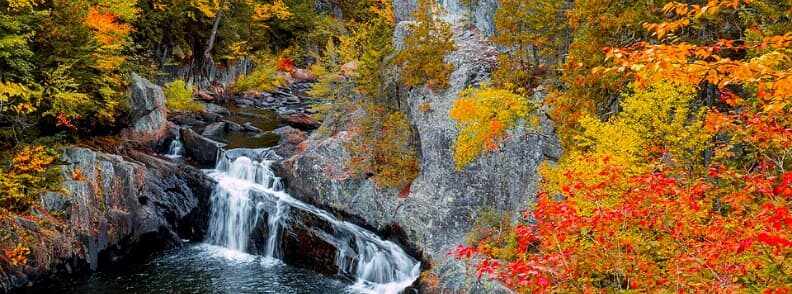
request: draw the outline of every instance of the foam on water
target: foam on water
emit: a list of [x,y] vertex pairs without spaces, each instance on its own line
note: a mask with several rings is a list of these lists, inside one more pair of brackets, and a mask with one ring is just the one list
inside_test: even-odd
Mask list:
[[[296,209],[317,216],[332,226],[332,231],[316,234],[322,239],[337,248],[336,263],[340,274],[355,277],[356,283],[349,288],[355,292],[376,293],[398,293],[410,285],[418,278],[420,271],[420,263],[406,253],[395,243],[383,240],[373,233],[351,223],[339,220],[329,213],[298,200],[285,193],[280,178],[275,175],[270,165],[278,158],[273,152],[264,153],[263,160],[259,161],[243,156],[232,159],[221,153],[216,169],[207,171],[208,175],[215,179],[218,183],[212,197],[212,209],[208,242],[242,254],[247,251],[251,235],[258,222],[264,222],[268,229],[265,258],[275,259],[280,258],[279,239],[282,231],[288,231],[290,211]],[[220,256],[229,256],[233,261],[235,254],[220,251]],[[260,197],[266,197],[268,207]],[[270,261],[262,261],[263,265]]]

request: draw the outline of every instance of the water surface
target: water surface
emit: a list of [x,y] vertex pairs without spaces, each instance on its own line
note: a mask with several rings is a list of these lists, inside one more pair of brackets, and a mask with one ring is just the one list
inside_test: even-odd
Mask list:
[[95,273],[87,278],[56,283],[36,290],[30,293],[199,293],[356,293],[348,284],[310,271],[288,266],[275,259],[251,255],[217,246],[202,244],[197,244],[170,250],[154,256],[140,263],[129,265],[116,271]]

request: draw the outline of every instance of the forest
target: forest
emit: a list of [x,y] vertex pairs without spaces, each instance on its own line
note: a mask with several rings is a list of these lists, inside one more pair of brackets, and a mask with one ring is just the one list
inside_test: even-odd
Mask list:
[[[0,278],[42,266],[53,241],[44,241],[70,225],[69,215],[48,212],[40,196],[52,192],[75,198],[62,183],[89,179],[62,156],[64,148],[79,146],[99,151],[156,154],[160,150],[127,135],[135,107],[129,99],[133,73],[162,86],[169,118],[210,112],[208,104],[228,106],[239,97],[281,92],[303,83],[310,86],[303,96],[318,100],[304,111],[321,126],[306,132],[307,143],[295,144],[294,155],[317,153],[338,140],[343,152],[309,164],[334,162],[319,175],[334,184],[364,180],[377,195],[389,195],[394,225],[381,225],[362,214],[364,228],[400,227],[407,232],[403,245],[423,266],[414,287],[425,293],[477,293],[471,284],[451,287],[437,270],[445,256],[471,269],[472,280],[498,284],[509,293],[677,292],[682,293],[790,293],[792,287],[792,1],[781,0],[319,0],[0,0]],[[539,167],[515,172],[539,179],[521,192],[519,204],[502,206],[495,197],[459,206],[482,208],[465,217],[470,224],[459,232],[455,226],[428,227],[425,232],[455,233],[451,248],[411,230],[410,213],[399,214],[400,206],[431,205],[438,199],[468,199],[464,190],[432,188],[430,175],[448,162],[449,170],[437,174],[468,179],[528,153],[508,151],[538,149],[526,137],[558,141],[560,157],[543,159]],[[369,207],[354,208],[357,202],[323,203],[323,196],[308,196],[311,204],[346,217]],[[497,190],[515,180],[503,174],[486,174],[486,184]],[[252,63],[246,72],[227,81],[217,79],[216,72]],[[448,118],[453,131],[434,133],[442,122],[426,118]],[[438,218],[449,219],[456,212],[453,202]],[[470,33],[485,50],[471,49]],[[290,180],[288,185],[309,185],[313,182]],[[471,66],[475,77],[459,78]],[[416,216],[417,223],[432,216]]]

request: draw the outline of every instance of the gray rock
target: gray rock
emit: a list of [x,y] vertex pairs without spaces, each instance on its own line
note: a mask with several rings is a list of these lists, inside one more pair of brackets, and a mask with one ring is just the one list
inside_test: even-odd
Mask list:
[[[522,121],[509,132],[506,140],[500,144],[499,150],[482,156],[460,171],[454,167],[453,145],[458,133],[455,122],[449,117],[449,112],[460,90],[488,81],[490,73],[496,63],[497,49],[489,43],[485,33],[456,23],[453,28],[458,50],[445,57],[455,68],[449,79],[450,88],[436,93],[425,88],[415,88],[402,98],[408,105],[407,115],[416,129],[420,147],[420,176],[411,184],[407,198],[398,197],[399,191],[378,189],[369,179],[354,178],[346,167],[350,157],[345,147],[351,135],[344,126],[327,137],[315,132],[304,145],[304,149],[283,161],[280,171],[289,184],[288,191],[296,197],[360,217],[370,225],[382,229],[394,223],[403,229],[409,239],[432,263],[432,273],[440,278],[440,291],[478,293],[509,293],[498,283],[477,280],[464,263],[446,255],[457,245],[464,243],[478,216],[485,211],[507,212],[525,209],[533,201],[539,179],[536,169],[543,160],[556,158],[561,152],[550,121],[543,120],[540,128],[535,130]],[[330,131],[339,129],[338,122],[329,119],[324,124]],[[420,109],[425,100],[431,103],[433,111],[427,112]],[[399,38],[397,26],[395,41]],[[403,22],[400,27],[408,25]]]
[[46,192],[41,195],[41,201],[42,207],[46,210],[51,214],[58,215],[62,215],[67,218],[69,218],[71,213],[72,204],[70,198],[60,193],[50,192]]
[[289,96],[285,96],[285,97],[283,100],[285,104],[297,104],[301,103],[301,99],[297,96],[293,95],[287,95]]
[[232,121],[224,120],[223,122],[227,123],[226,124],[226,130],[232,132],[243,132],[247,129],[246,128],[238,123]]
[[208,138],[219,141],[222,141],[225,133],[226,127],[226,122],[217,122],[208,125],[204,129],[201,135]]
[[226,144],[207,138],[198,134],[194,131],[190,129],[181,129],[181,136],[186,153],[187,156],[206,166],[211,166],[215,163],[218,153]]
[[238,106],[247,107],[252,106],[256,103],[252,100],[250,99],[246,99],[238,98],[236,99],[234,99],[234,104],[235,102]]
[[259,128],[255,126],[250,122],[247,122],[242,125],[245,131],[257,133],[261,133],[264,131]]
[[289,126],[285,126],[277,129],[272,132],[279,136],[280,136],[277,147],[276,148],[276,152],[283,157],[289,157],[295,153],[300,152],[299,147],[301,143],[305,142],[308,138],[305,132],[296,129]]
[[[153,251],[180,245],[182,239],[199,240],[206,230],[211,192],[215,183],[200,171],[188,166],[179,166],[154,156],[131,150],[124,152],[124,156],[103,153],[84,148],[69,147],[62,149],[62,161],[70,163],[61,168],[65,193],[44,193],[41,197],[41,206],[59,221],[46,221],[48,228],[46,235],[36,239],[36,246],[30,246],[36,261],[35,266],[8,268],[0,272],[0,293],[29,285],[52,276],[73,273],[72,268],[96,270],[129,256],[149,253]],[[36,237],[43,233],[34,223],[21,219],[15,221],[29,234]]]
[[230,115],[230,111],[226,108],[222,106],[212,103],[206,103],[205,106],[206,112],[212,113],[224,116]]
[[161,142],[162,137],[167,131],[167,109],[165,105],[165,96],[162,88],[141,77],[134,72],[131,77],[128,94],[131,108],[128,116],[128,120],[131,127],[127,130],[125,135],[131,140],[156,148]]

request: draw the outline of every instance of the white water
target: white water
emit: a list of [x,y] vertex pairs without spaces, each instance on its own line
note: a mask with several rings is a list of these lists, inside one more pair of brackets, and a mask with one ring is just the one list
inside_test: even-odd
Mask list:
[[[336,263],[340,274],[347,275],[355,278],[356,282],[351,288],[362,293],[398,293],[410,285],[419,277],[420,263],[408,255],[395,243],[383,240],[374,234],[353,224],[338,220],[327,212],[293,198],[283,191],[283,186],[270,167],[277,155],[268,152],[260,163],[243,156],[232,160],[221,154],[216,168],[207,173],[218,182],[212,197],[212,208],[208,241],[213,244],[242,252],[247,250],[251,235],[258,221],[263,221],[263,213],[267,213],[266,222],[268,230],[266,256],[272,258],[280,258],[279,241],[280,232],[289,230],[289,211],[296,209],[317,216],[332,226],[332,231],[318,231],[317,236],[337,248]],[[261,199],[262,195],[268,199]]]
[[171,141],[168,152],[168,153],[164,155],[169,158],[174,159],[181,158],[183,154],[183,145],[180,139],[180,136],[178,131],[176,137],[173,141]]

